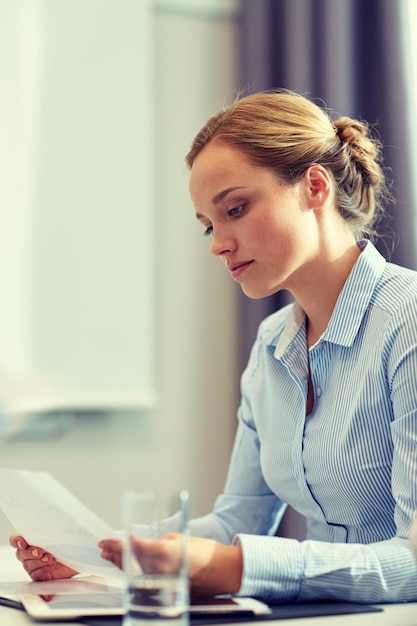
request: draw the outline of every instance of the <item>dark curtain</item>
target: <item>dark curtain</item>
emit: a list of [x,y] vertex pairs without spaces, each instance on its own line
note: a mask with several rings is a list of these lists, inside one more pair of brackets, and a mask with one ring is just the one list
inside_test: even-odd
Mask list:
[[[407,77],[402,63],[400,20],[401,0],[243,0],[240,29],[240,90],[244,94],[280,87],[289,88],[313,98],[317,103],[324,102],[335,118],[344,115],[364,119],[372,125],[384,145],[384,162],[393,181],[393,193],[397,202],[391,209],[378,244],[380,251],[392,261],[416,269],[417,262],[413,236],[411,174],[407,152],[407,134],[404,107]],[[240,312],[241,320],[240,344],[241,363],[244,368],[260,319],[289,301],[288,296],[282,293],[260,301],[252,301],[241,294]]]

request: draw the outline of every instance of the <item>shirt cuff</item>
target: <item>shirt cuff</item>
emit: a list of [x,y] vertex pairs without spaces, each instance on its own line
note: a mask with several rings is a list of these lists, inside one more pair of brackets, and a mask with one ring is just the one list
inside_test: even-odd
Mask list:
[[240,534],[235,536],[233,543],[241,546],[243,554],[243,570],[241,587],[237,595],[242,596],[251,596],[261,598],[267,601],[275,602],[294,601],[298,598],[304,565],[304,559],[299,541],[294,539],[254,535]]

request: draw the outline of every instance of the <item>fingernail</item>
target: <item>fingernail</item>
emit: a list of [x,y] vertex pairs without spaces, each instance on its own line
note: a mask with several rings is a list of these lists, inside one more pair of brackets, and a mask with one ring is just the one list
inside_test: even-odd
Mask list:
[[48,555],[44,555],[41,560],[43,561],[41,562],[48,562],[49,560],[49,559]]
[[32,556],[35,557],[39,557],[40,555],[40,553],[38,549],[34,549],[33,551],[32,549]]
[[19,540],[18,542],[17,540],[17,546],[19,549],[23,549],[23,542]]

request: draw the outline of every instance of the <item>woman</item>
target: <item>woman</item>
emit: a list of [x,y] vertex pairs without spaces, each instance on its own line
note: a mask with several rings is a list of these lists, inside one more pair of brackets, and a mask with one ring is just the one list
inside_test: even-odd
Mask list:
[[[190,174],[190,194],[205,235],[210,236],[210,251],[224,262],[232,277],[250,298],[262,298],[286,288],[296,301],[263,320],[241,383],[242,393],[237,434],[225,488],[210,515],[191,521],[190,564],[191,589],[200,594],[229,593],[262,597],[270,601],[304,601],[330,598],[367,603],[417,600],[417,571],[408,536],[413,513],[417,506],[417,273],[386,262],[370,241],[383,199],[389,197],[381,164],[379,143],[370,137],[366,123],[344,117],[332,122],[326,112],[305,98],[289,91],[249,95],[211,118],[197,136],[187,157]],[[31,577],[37,580],[74,574],[37,547],[28,546],[23,538],[15,535],[11,540]],[[301,541],[273,536],[288,503],[307,518],[307,541]],[[173,534],[138,545],[145,558],[156,551],[168,555],[175,551],[177,536]],[[108,539],[101,542],[104,557],[120,565],[120,543]]]

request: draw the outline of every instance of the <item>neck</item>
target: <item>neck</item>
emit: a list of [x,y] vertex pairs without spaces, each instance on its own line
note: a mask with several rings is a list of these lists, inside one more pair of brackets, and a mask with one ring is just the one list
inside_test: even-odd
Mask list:
[[331,258],[322,259],[313,265],[310,275],[305,277],[303,287],[293,294],[307,315],[307,336],[308,348],[316,343],[327,327],[340,293],[354,265],[360,254],[360,250],[355,242],[354,244],[346,248],[342,255]]

